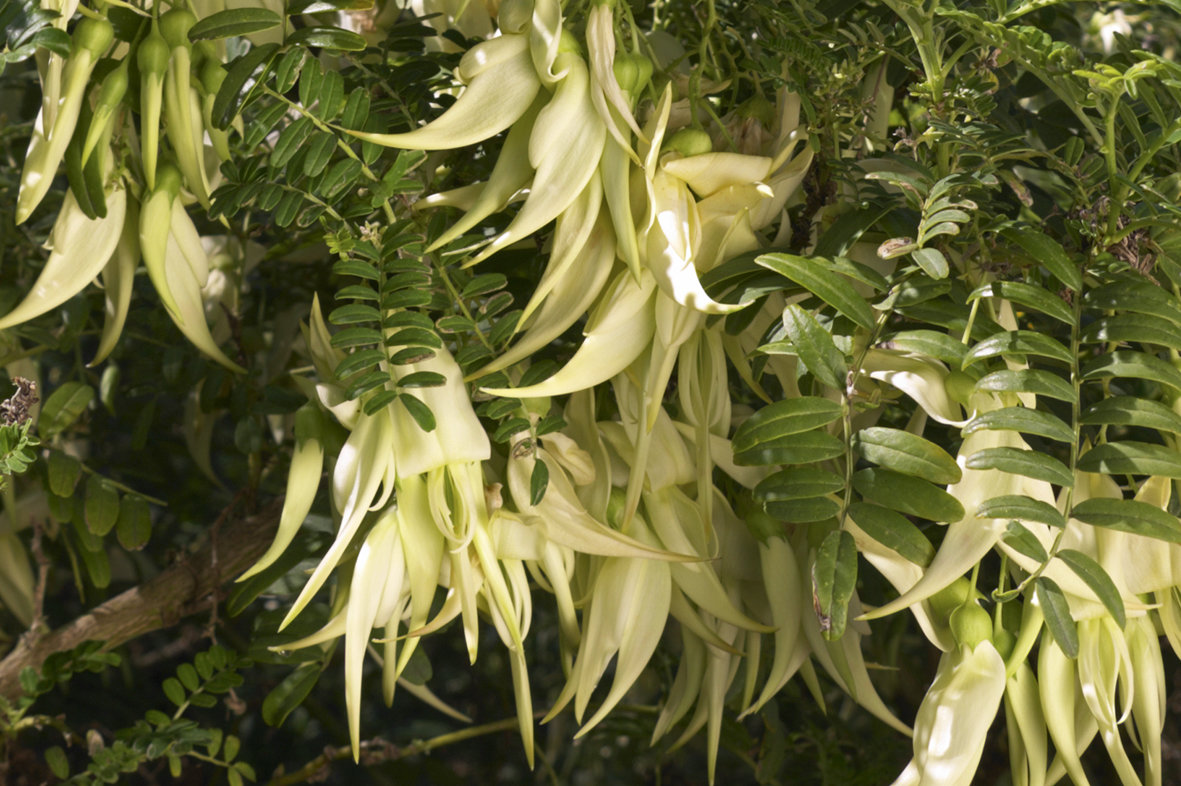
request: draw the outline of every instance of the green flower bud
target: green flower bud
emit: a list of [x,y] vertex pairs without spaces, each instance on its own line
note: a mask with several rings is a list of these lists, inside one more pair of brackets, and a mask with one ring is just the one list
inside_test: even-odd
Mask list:
[[182,47],[190,49],[192,45],[188,37],[189,30],[196,24],[196,17],[186,9],[180,8],[175,8],[159,16],[159,30],[170,47],[174,49]]
[[765,543],[772,538],[778,537],[782,538],[787,534],[783,522],[772,517],[760,508],[753,508],[745,515],[745,523],[752,536],[760,542]]
[[931,596],[928,600],[933,618],[939,625],[946,625],[950,616],[954,609],[964,604],[971,590],[971,586],[966,578],[960,577],[943,589]]
[[956,608],[950,615],[950,626],[957,643],[974,650],[978,644],[986,640],[991,640],[993,629],[991,617],[983,608],[973,601]]
[[141,74],[141,79],[145,79],[150,75],[162,77],[167,71],[169,56],[168,44],[156,29],[153,29],[138,46],[136,55],[137,65]]
[[634,89],[639,73],[638,68],[633,58],[625,53],[621,53],[616,56],[612,65],[613,71],[615,78],[623,91],[634,95]]
[[72,41],[72,54],[83,50],[89,52],[93,58],[98,58],[109,48],[114,39],[114,30],[112,24],[105,18],[95,19],[87,17],[81,20],[75,29]]
[[712,142],[708,134],[703,130],[692,128],[683,128],[671,136],[664,146],[666,150],[675,151],[686,157],[705,154],[712,152]]

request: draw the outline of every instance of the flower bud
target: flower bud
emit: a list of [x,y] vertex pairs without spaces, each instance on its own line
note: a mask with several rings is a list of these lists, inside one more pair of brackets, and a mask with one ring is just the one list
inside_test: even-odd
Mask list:
[[677,152],[686,157],[710,153],[712,149],[712,142],[708,134],[701,129],[691,128],[683,128],[671,136],[664,146],[666,150]]
[[949,625],[958,644],[974,650],[979,643],[991,639],[993,631],[992,622],[989,613],[973,601],[955,608],[950,616]]
[[102,55],[114,40],[114,32],[112,24],[105,18],[96,19],[87,17],[81,20],[74,31],[72,43],[72,54],[76,54],[81,50],[86,50],[95,60]]
[[196,17],[186,9],[180,8],[175,8],[161,15],[159,19],[159,29],[163,37],[170,47],[174,49],[182,47],[190,49],[192,45],[188,37],[189,30],[196,24]]

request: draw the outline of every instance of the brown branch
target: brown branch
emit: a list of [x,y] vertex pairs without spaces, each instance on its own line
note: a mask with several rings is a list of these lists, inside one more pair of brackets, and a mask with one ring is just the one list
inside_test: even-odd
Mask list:
[[86,641],[103,640],[110,649],[146,633],[176,624],[181,618],[208,609],[221,585],[234,578],[257,560],[273,540],[282,507],[282,500],[276,500],[257,513],[243,517],[234,516],[223,522],[218,535],[153,578],[107,601],[84,615],[49,633],[31,631],[23,636],[14,649],[0,661],[0,695],[11,700],[20,696],[19,674],[25,666],[37,667],[51,654],[72,649]]

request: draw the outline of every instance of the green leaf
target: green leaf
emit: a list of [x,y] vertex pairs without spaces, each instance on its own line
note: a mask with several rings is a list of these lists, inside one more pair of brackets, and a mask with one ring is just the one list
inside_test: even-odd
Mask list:
[[849,532],[835,529],[826,536],[818,550],[812,569],[812,585],[814,606],[823,636],[829,640],[839,640],[845,631],[849,602],[855,589],[857,574],[857,551],[855,541]]
[[95,397],[95,390],[84,382],[70,381],[59,386],[42,406],[38,423],[38,429],[43,438],[48,439],[60,433],[74,423]]
[[844,486],[844,479],[835,473],[812,467],[791,467],[774,473],[758,483],[753,492],[755,499],[761,501],[783,501],[821,497],[841,490]]
[[1070,614],[1069,606],[1063,593],[1056,583],[1048,577],[1042,576],[1035,581],[1035,593],[1045,617],[1046,624],[1054,640],[1066,655],[1071,658],[1077,658],[1079,650],[1079,642],[1077,628]]
[[1074,479],[1068,467],[1060,461],[1046,454],[1031,450],[1009,447],[995,447],[978,451],[967,458],[965,465],[968,469],[981,470],[992,469],[1045,481],[1066,487],[1072,486]]
[[119,495],[117,491],[99,476],[92,475],[87,478],[85,493],[84,508],[85,520],[87,528],[91,533],[100,537],[105,536],[114,526],[118,518],[120,508]]
[[735,462],[741,465],[793,464],[810,464],[843,455],[845,448],[843,441],[832,435],[822,431],[814,431],[761,441],[748,450],[735,451]]
[[1140,535],[1172,543],[1181,543],[1181,521],[1175,516],[1151,504],[1136,500],[1104,498],[1092,498],[1075,505],[1071,512],[1071,517],[1094,526]]
[[327,122],[334,120],[344,107],[346,99],[344,92],[343,78],[338,70],[330,69],[325,72],[317,97],[317,103],[313,110],[317,117]]
[[856,502],[849,506],[848,515],[858,527],[874,540],[892,550],[912,563],[925,567],[934,557],[935,549],[914,523],[894,510],[863,502]]
[[1066,521],[1062,514],[1051,504],[1022,495],[1005,495],[992,498],[979,505],[975,515],[981,518],[1004,519],[1014,519],[1026,521],[1034,521],[1058,528],[1065,528]]
[[1033,331],[1016,330],[1002,332],[976,344],[964,357],[961,367],[966,368],[981,360],[999,356],[1017,356],[1034,355],[1060,361],[1067,364],[1072,362],[1070,351],[1059,342],[1043,334]]
[[280,726],[293,710],[300,706],[317,682],[322,670],[321,665],[317,662],[308,662],[302,664],[289,674],[274,688],[264,698],[262,706],[262,716],[265,723],[273,727]]
[[840,418],[842,411],[839,403],[819,397],[803,396],[796,398],[784,399],[763,407],[746,420],[736,429],[732,443],[735,453],[751,451],[762,443],[822,427]]
[[549,478],[549,474],[548,467],[544,461],[539,460],[535,462],[530,479],[530,504],[536,506],[541,503],[544,497],[548,486]]
[[130,551],[142,549],[149,541],[151,534],[151,517],[149,503],[144,499],[133,494],[123,495],[120,501],[119,517],[116,526],[116,534],[118,541],[123,548]]
[[1181,372],[1170,363],[1147,353],[1123,350],[1119,350],[1103,354],[1082,366],[1081,375],[1084,380],[1095,380],[1113,376],[1117,377],[1152,380],[1181,392]]
[[174,677],[169,677],[162,683],[162,688],[167,698],[175,705],[180,706],[184,704],[186,693],[180,681]]
[[294,31],[286,40],[285,44],[290,47],[299,44],[307,46],[344,51],[363,51],[367,45],[365,40],[361,35],[335,27],[307,27]]
[[1076,293],[1082,289],[1083,283],[1079,265],[1070,259],[1063,247],[1039,229],[1014,227],[1002,231],[1001,235],[1008,241],[1022,248],[1033,263],[1044,266],[1061,282]]
[[1124,441],[1116,443],[1107,443],[1096,446],[1078,459],[1078,466],[1081,471],[1111,474],[1150,475],[1172,478],[1181,478],[1181,457],[1172,449],[1156,444],[1132,441]]
[[380,276],[377,270],[369,263],[355,259],[339,260],[333,264],[332,272],[337,275],[346,275],[373,281],[378,281]]
[[992,296],[1006,300],[1030,310],[1038,312],[1069,325],[1074,325],[1074,316],[1070,307],[1057,295],[1041,287],[1014,281],[996,281],[983,285],[969,295],[968,302],[984,297]]
[[[287,163],[299,152],[308,138],[315,129],[312,120],[307,117],[300,117],[281,131],[270,156],[270,164],[273,169],[280,170],[286,167]],[[262,208],[266,209],[266,205],[262,204]]]
[[1084,297],[1084,303],[1087,307],[1100,310],[1129,311],[1165,319],[1177,325],[1181,325],[1181,307],[1171,293],[1159,286],[1138,278],[1119,280],[1088,291]]
[[[211,118],[214,127],[221,130],[228,129],[233,120],[241,110],[254,86],[263,81],[273,58],[279,49],[278,44],[270,43],[254,47],[240,57],[226,65],[226,75],[214,98],[211,111]],[[261,67],[264,71],[256,76],[255,71]]]
[[1036,536],[1017,520],[1011,520],[1007,526],[1006,531],[1002,538],[1003,542],[1018,552],[1038,563],[1043,563],[1049,559],[1048,553]]
[[805,524],[831,520],[840,512],[840,504],[836,501],[826,497],[812,497],[814,498],[764,502],[764,507],[767,513],[774,518],[784,521],[797,524]]
[[800,285],[861,327],[871,331],[875,325],[874,311],[845,278],[828,269],[826,260],[808,258],[782,253],[773,253],[756,257],[756,263],[778,273]]
[[435,416],[426,404],[412,395],[408,394],[402,394],[398,399],[402,404],[421,429],[426,432],[434,431],[436,425],[436,421]]
[[67,497],[72,495],[82,470],[80,461],[58,450],[51,450],[48,455],[47,465],[48,483],[50,492],[59,497]]
[[962,473],[954,458],[937,445],[919,436],[903,430],[883,427],[869,427],[858,432],[854,438],[854,446],[864,458],[886,468],[917,477],[939,484],[949,484],[959,482]]
[[831,335],[812,315],[794,303],[786,307],[783,313],[784,326],[800,360],[819,382],[830,388],[841,390],[845,389],[848,370],[843,353],[838,350]]
[[177,668],[177,675],[182,684],[188,691],[193,692],[197,691],[200,686],[201,681],[195,668],[192,664],[184,663]]
[[929,277],[937,280],[947,278],[949,271],[949,265],[944,255],[938,250],[931,247],[916,249],[910,252],[910,256]]
[[342,359],[338,364],[334,372],[339,379],[344,379],[361,370],[366,369],[386,359],[384,350],[374,348],[362,350],[349,355]]
[[234,735],[228,735],[225,740],[223,760],[228,763],[233,761],[236,757],[240,749],[240,741],[238,737]]
[[60,746],[54,745],[45,750],[44,757],[47,765],[55,777],[63,780],[69,777],[70,768],[68,759],[64,751]]
[[934,521],[951,522],[959,521],[964,515],[964,509],[956,498],[928,481],[880,468],[862,469],[853,475],[854,489],[867,500],[903,513]]
[[465,285],[461,292],[461,297],[465,299],[472,299],[476,297],[503,289],[507,284],[507,279],[503,274],[495,273],[477,275],[469,283]]
[[962,362],[967,349],[963,343],[945,333],[932,330],[911,330],[895,334],[882,344],[882,348],[901,350],[929,356],[958,367]]
[[1073,430],[1061,419],[1049,413],[1026,407],[1007,407],[979,414],[962,429],[962,434],[966,436],[982,429],[1015,431],[1026,434],[1030,434],[1061,442],[1070,443],[1074,440]]
[[1133,342],[1159,345],[1174,349],[1181,349],[1181,327],[1156,317],[1139,314],[1121,314],[1101,318],[1087,325],[1080,333],[1080,340],[1085,343],[1112,343]]
[[369,346],[380,344],[384,337],[380,331],[374,328],[362,326],[353,326],[342,329],[333,334],[330,340],[330,345],[335,348],[346,349],[362,346]]
[[1075,400],[1075,392],[1070,382],[1052,373],[1037,369],[1027,369],[1013,370],[1005,369],[988,374],[976,383],[976,390],[988,392],[1027,392],[1069,402]]
[[1080,423],[1091,425],[1125,425],[1143,427],[1181,435],[1181,416],[1165,405],[1156,401],[1128,396],[1117,396],[1104,399],[1089,407],[1080,415]]
[[442,374],[435,372],[422,371],[409,374],[399,379],[397,383],[399,388],[417,388],[438,387],[446,384],[446,377]]
[[214,13],[198,21],[189,31],[189,39],[194,43],[201,40],[214,40],[236,36],[243,36],[273,28],[282,23],[282,18],[271,10],[255,7],[242,7]]
[[1076,575],[1084,581],[1108,610],[1121,629],[1125,626],[1126,620],[1125,607],[1119,591],[1107,572],[1092,558],[1080,551],[1069,549],[1058,551],[1055,556],[1069,566]]

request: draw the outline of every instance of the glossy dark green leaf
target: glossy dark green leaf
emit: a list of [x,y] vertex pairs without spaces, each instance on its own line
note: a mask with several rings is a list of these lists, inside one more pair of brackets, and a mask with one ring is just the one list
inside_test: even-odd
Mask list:
[[1118,280],[1088,291],[1084,297],[1084,305],[1092,309],[1119,311],[1129,311],[1167,320],[1176,325],[1181,325],[1181,303],[1167,290],[1142,278]]
[[434,414],[426,404],[414,396],[409,394],[404,394],[399,396],[398,400],[404,406],[411,416],[422,430],[428,432],[433,431],[436,426],[436,420]]
[[1054,555],[1069,566],[1078,577],[1083,580],[1107,609],[1119,627],[1123,628],[1126,622],[1125,608],[1120,592],[1108,574],[1094,559],[1082,552],[1070,549],[1063,549]]
[[[259,82],[263,80],[273,58],[279,49],[278,44],[270,43],[253,47],[249,51],[226,66],[226,75],[220,86],[212,104],[211,115],[214,127],[223,130],[228,128],[243,106],[250,90],[247,83],[254,79]],[[255,71],[263,67],[263,73],[256,76]]]
[[1118,396],[1103,399],[1085,410],[1080,416],[1080,422],[1086,424],[1126,425],[1149,428],[1181,435],[1181,416],[1165,405],[1156,401],[1128,396]]
[[1080,266],[1069,257],[1061,245],[1038,228],[1014,228],[1005,229],[1001,234],[1007,240],[1023,249],[1031,261],[1048,269],[1052,275],[1069,288],[1077,292],[1081,290],[1083,285]]
[[896,511],[869,503],[856,502],[849,506],[849,516],[858,527],[874,540],[897,553],[908,561],[923,567],[929,564],[935,553],[934,547],[913,522]]
[[938,249],[930,247],[916,249],[910,252],[911,257],[927,275],[936,280],[945,279],[949,272],[949,266],[946,258]]
[[845,390],[848,368],[843,354],[836,346],[830,333],[808,312],[796,305],[792,304],[786,307],[783,313],[784,326],[800,360],[807,369],[822,384],[830,388]]
[[982,429],[993,430],[1006,430],[1039,436],[1060,442],[1071,443],[1074,439],[1073,430],[1061,419],[1049,413],[1025,407],[1007,407],[978,414],[962,430],[963,435],[968,435]]
[[857,551],[855,541],[849,532],[842,530],[834,530],[825,537],[817,551],[811,574],[814,606],[823,636],[829,640],[838,640],[843,635],[847,622],[848,605],[856,586],[857,574]]
[[1181,543],[1181,521],[1175,516],[1151,504],[1136,500],[1104,498],[1092,498],[1075,505],[1070,514],[1073,518],[1094,526],[1132,533],[1173,543]]
[[1067,487],[1072,486],[1074,479],[1068,467],[1056,458],[1036,451],[1011,447],[995,447],[978,451],[967,458],[965,464],[966,468],[977,470],[992,469],[1045,481]]
[[1044,547],[1034,534],[1019,521],[1014,519],[1008,523],[1005,533],[1002,537],[1004,543],[1023,555],[1038,563],[1043,563],[1050,558]]
[[762,442],[815,429],[826,425],[841,417],[841,406],[836,402],[819,397],[805,396],[779,400],[760,409],[742,423],[736,430],[732,443],[735,452],[749,451]]
[[1026,521],[1034,521],[1058,528],[1065,528],[1066,520],[1056,507],[1046,502],[1021,495],[1003,495],[990,499],[979,505],[976,514],[979,518],[1014,519]]
[[822,431],[813,431],[760,441],[752,448],[735,452],[735,462],[741,465],[793,464],[809,464],[837,457],[843,454],[845,449],[843,441],[832,435]]
[[383,334],[374,328],[363,326],[350,326],[334,333],[330,341],[330,345],[337,348],[348,349],[360,346],[366,346],[380,344],[383,339]]
[[976,389],[980,391],[993,392],[1027,392],[1069,402],[1075,400],[1075,392],[1070,382],[1055,374],[1039,369],[1025,369],[1015,370],[1005,369],[988,374],[977,382]]
[[358,371],[363,370],[386,359],[385,351],[378,349],[364,349],[346,356],[339,362],[334,372],[338,379],[345,379]]
[[1181,391],[1181,371],[1168,362],[1146,353],[1126,350],[1119,350],[1109,353],[1105,353],[1083,365],[1081,371],[1083,380],[1094,380],[1109,377],[1144,379],[1153,381]]
[[1173,478],[1181,478],[1181,458],[1176,451],[1161,445],[1134,441],[1123,441],[1116,443],[1107,443],[1096,446],[1079,458],[1078,466],[1081,471],[1123,475],[1151,475]]
[[438,387],[446,384],[446,377],[442,374],[435,372],[421,371],[412,373],[400,378],[397,383],[400,388],[417,388]]
[[942,332],[931,330],[911,330],[895,334],[882,344],[883,348],[900,350],[917,353],[931,357],[957,367],[962,363],[967,348],[962,342]]
[[282,131],[272,151],[270,160],[271,166],[277,169],[283,169],[287,164],[301,149],[315,128],[311,119],[307,117],[300,117]]
[[1001,333],[977,343],[964,357],[961,367],[966,368],[981,360],[1001,356],[1022,356],[1031,355],[1048,358],[1068,364],[1072,362],[1070,351],[1056,340],[1036,331],[1015,330]]
[[873,310],[846,279],[830,270],[827,261],[823,259],[802,257],[783,253],[772,253],[757,257],[756,263],[778,273],[800,285],[861,327],[871,331],[876,323]]
[[1135,313],[1103,317],[1085,326],[1080,335],[1080,340],[1084,343],[1119,343],[1130,342],[1161,345],[1173,349],[1181,349],[1181,327],[1158,317]]
[[949,484],[959,482],[962,473],[955,460],[944,450],[928,440],[904,430],[876,426],[863,429],[854,436],[854,446],[864,458],[885,468],[924,479],[937,484]]
[[288,715],[301,705],[317,682],[322,670],[321,665],[317,662],[308,662],[300,665],[267,694],[263,701],[261,709],[264,722],[271,726],[280,726]]
[[753,492],[755,499],[762,501],[779,501],[814,498],[837,492],[844,488],[844,478],[835,473],[817,468],[800,466],[784,469],[770,475],[757,484]]
[[1050,578],[1041,575],[1035,582],[1035,593],[1044,615],[1046,624],[1055,642],[1069,658],[1077,658],[1079,650],[1079,642],[1077,628],[1071,614],[1066,598],[1057,584]]
[[244,36],[276,27],[282,23],[282,18],[274,12],[261,7],[242,7],[217,12],[203,18],[191,27],[188,34],[190,41],[195,42],[202,40],[214,40],[237,36]]
[[977,288],[968,298],[969,302],[978,298],[991,296],[1010,301],[1023,308],[1041,313],[1069,325],[1073,324],[1074,316],[1070,307],[1055,293],[1041,287],[1014,281],[995,281]]
[[335,325],[351,325],[360,323],[375,322],[380,321],[380,312],[373,306],[363,303],[354,303],[338,307],[332,310],[328,317],[328,321]]
[[812,497],[814,498],[764,502],[764,507],[767,513],[777,519],[796,524],[809,524],[834,519],[840,510],[840,505],[837,501],[824,497]]
[[934,521],[955,522],[963,518],[964,510],[960,502],[944,490],[927,481],[882,468],[871,468],[858,471],[853,477],[854,487],[866,500],[903,513]]
[[530,479],[530,504],[534,506],[539,505],[544,498],[548,486],[549,478],[549,472],[548,467],[544,461],[539,460],[535,462]]
[[312,47],[344,51],[363,51],[367,45],[365,39],[357,33],[333,27],[306,27],[295,31],[288,37],[285,43],[290,46],[299,44]]

